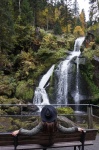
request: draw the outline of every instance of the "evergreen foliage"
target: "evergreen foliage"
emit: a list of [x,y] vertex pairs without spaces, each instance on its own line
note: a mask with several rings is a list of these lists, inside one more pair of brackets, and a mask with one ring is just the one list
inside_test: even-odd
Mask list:
[[[40,76],[47,71],[47,70],[52,64],[56,63],[66,56],[66,50],[73,50],[74,39],[79,36],[83,36],[85,34],[86,28],[85,15],[83,10],[79,16],[78,11],[78,6],[71,8],[71,0],[54,1],[38,0],[2,0],[0,3],[0,80],[1,78],[0,85],[0,95],[7,96],[7,100],[10,102],[9,98],[13,98],[15,95],[19,99],[27,101],[32,99],[33,92],[33,88],[35,88],[38,83]],[[95,23],[94,26],[90,26],[92,20],[90,20],[89,25],[89,30],[94,31],[96,36],[95,40],[98,45],[99,42],[99,24]],[[92,51],[86,53],[92,61],[93,54],[94,55]],[[26,82],[30,81],[31,79],[31,84]],[[74,8],[75,14],[72,13]],[[88,46],[92,47],[92,43]],[[38,28],[38,34],[36,31]],[[18,102],[17,99],[14,101]],[[73,17],[76,15],[78,17]]]
[[7,0],[2,0],[4,1],[0,1],[0,50],[5,51],[4,48],[5,50],[5,48],[10,50],[14,46],[13,43],[14,27],[13,16],[12,12],[13,12],[12,2],[11,4],[11,2]]
[[58,20],[57,20],[54,27],[54,34],[58,35],[62,34],[62,32],[60,24]]

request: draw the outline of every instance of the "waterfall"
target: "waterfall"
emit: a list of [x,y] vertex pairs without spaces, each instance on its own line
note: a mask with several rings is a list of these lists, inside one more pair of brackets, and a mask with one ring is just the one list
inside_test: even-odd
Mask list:
[[76,84],[76,90],[77,92],[75,96],[75,101],[77,102],[79,98],[77,97],[79,96],[78,92],[79,94],[78,90],[79,92],[78,85],[78,80],[79,66],[78,57],[79,57],[81,53],[80,51],[80,47],[83,41],[84,41],[84,37],[79,37],[81,38],[77,38],[77,40],[75,42],[74,49],[66,59],[59,64],[55,71],[57,73],[58,77],[57,92],[57,97],[56,95],[57,103],[58,104],[66,104],[70,103],[68,101],[68,96],[69,90],[68,86],[69,82],[68,83],[69,77],[69,72],[70,72],[72,68],[70,67],[72,67],[71,64],[71,60],[76,57],[77,59],[77,69]]
[[68,104],[68,75],[70,71],[70,69],[71,63],[70,63],[73,58],[80,55],[80,51],[77,52],[73,51],[70,56],[67,57],[66,60],[65,60],[59,64],[58,69],[57,71],[57,69],[55,70],[57,73],[59,77],[58,82],[57,93],[57,97],[56,95],[57,99],[56,97],[57,101],[57,104]]
[[78,79],[79,71],[79,57],[81,53],[80,50],[80,48],[85,38],[86,37],[80,37],[75,40],[74,49],[70,54],[70,55],[67,56],[65,60],[60,62],[58,66],[56,67],[55,72],[54,69],[55,67],[55,65],[52,66],[48,71],[42,78],[40,81],[39,86],[36,88],[33,100],[33,103],[39,106],[39,108],[42,108],[38,105],[43,105],[50,104],[50,101],[46,91],[45,88],[44,88],[49,79],[54,71],[58,79],[56,89],[55,88],[56,92],[56,100],[57,100],[56,104],[66,104],[70,103],[68,101],[69,85],[69,82],[68,84],[70,76],[69,74],[72,72],[73,67],[72,69],[72,63],[71,63],[74,58],[76,58],[77,69],[76,76],[76,92],[74,98],[76,104],[80,103],[79,102],[79,86],[78,81],[79,83]]
[[33,104],[38,105],[38,106],[41,111],[41,105],[49,105],[50,103],[49,104],[49,99],[47,94],[45,88],[44,88],[49,79],[53,72],[55,65],[52,65],[52,66],[48,71],[41,79],[39,85],[36,89],[34,94],[33,103]]
[[54,64],[42,78],[39,84],[39,88],[44,88],[44,87],[52,74],[55,66]]
[[76,92],[74,97],[75,103],[76,105],[77,103],[76,107],[76,111],[80,110],[79,109],[79,106],[78,106],[80,98],[79,87],[79,58],[77,57],[76,61],[77,59],[77,66],[76,79]]
[[80,51],[80,48],[85,38],[86,37],[79,37],[81,38],[77,38],[74,45],[74,51]]

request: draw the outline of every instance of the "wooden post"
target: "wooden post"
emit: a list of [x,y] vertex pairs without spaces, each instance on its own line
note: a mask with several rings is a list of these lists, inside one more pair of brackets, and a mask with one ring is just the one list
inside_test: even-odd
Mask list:
[[88,128],[91,129],[93,128],[93,123],[92,110],[92,105],[89,104],[87,108],[88,118]]

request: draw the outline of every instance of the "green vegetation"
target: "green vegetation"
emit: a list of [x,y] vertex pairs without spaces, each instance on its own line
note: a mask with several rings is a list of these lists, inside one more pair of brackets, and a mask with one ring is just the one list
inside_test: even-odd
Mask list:
[[[83,10],[80,15],[77,8],[74,7],[77,6],[74,1],[73,9],[71,9],[71,0],[67,0],[67,3],[55,1],[55,5],[53,5],[52,0],[49,4],[46,0],[27,0],[21,1],[9,0],[4,0],[0,2],[0,21],[1,19],[0,28],[0,87],[0,104],[9,104],[26,103],[31,101],[34,94],[35,87],[37,87],[40,79],[43,74],[47,72],[50,67],[54,64],[59,63],[60,60],[66,58],[66,53],[68,50],[73,51],[74,42],[77,37],[86,35],[87,31],[92,32],[95,36],[95,40],[90,42],[88,46],[83,50],[82,55],[87,58],[89,62],[83,67],[83,73],[92,89],[93,96],[97,94],[97,99],[99,99],[98,92],[99,87],[94,80],[94,75],[95,77],[94,71],[96,67],[93,63],[93,57],[95,56],[99,57],[99,24],[96,19],[92,26],[92,21],[90,17],[90,22],[86,23],[85,18],[85,14]],[[51,95],[53,91],[53,82],[51,82],[51,87],[49,90],[49,95]],[[8,111],[10,112],[14,109],[12,108]],[[0,113],[4,111],[2,109]]]
[[94,51],[92,48],[93,44],[94,43],[90,43],[89,48],[85,49],[83,53],[83,54],[86,58],[87,59],[86,64],[87,65],[83,68],[82,73],[84,76],[84,77],[86,80],[89,86],[89,88],[92,96],[91,100],[92,98],[92,103],[97,104],[98,104],[99,96],[99,88],[98,84],[99,76],[96,72],[96,75],[95,73],[97,70],[97,65],[96,67],[93,59],[94,55],[95,56],[99,57],[99,46],[97,45]]
[[61,107],[57,108],[57,110],[58,114],[62,114],[67,115],[74,114],[74,110],[70,107]]

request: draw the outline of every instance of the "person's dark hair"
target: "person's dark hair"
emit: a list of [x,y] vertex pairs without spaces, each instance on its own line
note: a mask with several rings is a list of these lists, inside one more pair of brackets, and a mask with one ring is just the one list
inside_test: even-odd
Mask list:
[[46,122],[42,122],[43,126],[43,132],[50,133],[57,131],[57,121],[53,121],[55,122],[49,122],[51,123]]

